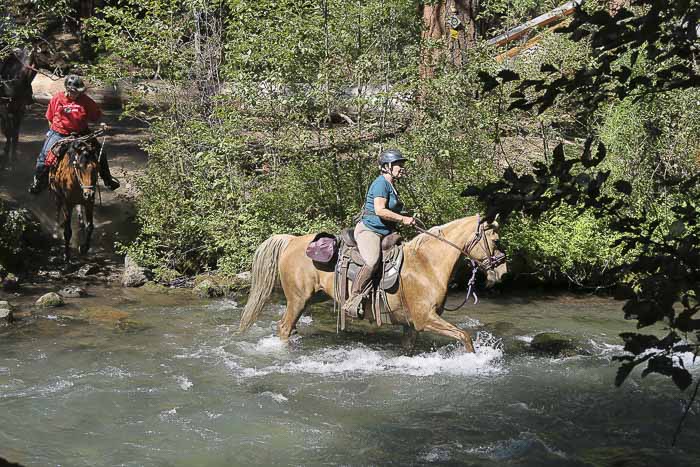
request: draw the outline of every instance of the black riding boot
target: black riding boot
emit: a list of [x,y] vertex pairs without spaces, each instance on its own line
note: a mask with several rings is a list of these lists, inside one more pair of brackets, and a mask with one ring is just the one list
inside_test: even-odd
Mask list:
[[33,181],[31,185],[28,190],[30,194],[37,194],[44,190],[48,185],[48,174],[49,170],[46,166],[42,165],[38,165],[35,170]]
[[370,284],[373,276],[374,268],[363,265],[358,272],[353,284],[351,295],[345,303],[343,309],[351,318],[362,318],[363,316],[362,302],[370,288]]
[[113,191],[119,188],[120,184],[118,180],[111,175],[108,162],[106,156],[103,154],[99,163],[99,174],[103,181],[106,187]]

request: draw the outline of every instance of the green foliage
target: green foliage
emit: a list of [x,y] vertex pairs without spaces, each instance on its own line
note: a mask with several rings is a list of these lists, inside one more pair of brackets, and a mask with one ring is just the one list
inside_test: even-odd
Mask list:
[[97,41],[96,50],[105,54],[94,71],[104,79],[112,81],[125,78],[128,70],[135,71],[135,77],[182,79],[186,77],[184,73],[193,58],[191,46],[193,26],[192,16],[188,14],[189,8],[197,1],[184,2],[177,0],[123,0],[112,6],[108,5],[100,10],[100,15],[90,18],[86,21],[87,35]]
[[37,246],[43,244],[40,240],[40,225],[30,214],[26,209],[13,209],[9,207],[0,199],[0,266],[5,266],[12,270],[20,266],[26,266],[25,262],[30,254]]
[[0,10],[0,57],[4,56],[13,49],[26,47],[38,40],[51,22],[72,13],[72,5],[70,0],[34,0],[30,1],[18,0],[4,0]]
[[543,282],[572,283],[579,286],[590,287],[611,283],[616,278],[613,271],[624,262],[620,247],[615,246],[618,235],[610,230],[603,219],[598,219],[590,212],[580,213],[571,206],[562,205],[536,220],[521,214],[510,219],[503,232],[502,240],[507,252],[513,252],[510,256],[514,267],[528,274]]

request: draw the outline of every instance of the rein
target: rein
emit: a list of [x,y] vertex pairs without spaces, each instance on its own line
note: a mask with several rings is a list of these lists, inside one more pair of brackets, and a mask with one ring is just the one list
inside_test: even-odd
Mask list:
[[[413,225],[419,232],[424,233],[456,249],[471,262],[472,268],[472,274],[467,284],[468,290],[464,300],[460,305],[455,308],[442,307],[448,311],[454,311],[464,306],[468,302],[470,295],[474,297],[474,305],[478,304],[478,297],[473,289],[476,281],[476,273],[480,268],[486,272],[494,269],[505,260],[505,253],[494,254],[484,235],[484,231],[481,220],[480,214],[477,214],[477,227],[474,232],[474,236],[464,248],[461,248],[456,244],[425,229],[425,224],[418,219],[415,220],[424,226],[422,227],[416,224]],[[487,255],[485,259],[479,262],[472,259],[469,253],[478,243]]]

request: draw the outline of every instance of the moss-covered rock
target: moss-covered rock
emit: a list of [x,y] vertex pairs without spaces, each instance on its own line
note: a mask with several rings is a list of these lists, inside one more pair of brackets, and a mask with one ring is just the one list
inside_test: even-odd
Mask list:
[[153,293],[167,293],[171,290],[169,288],[163,285],[153,281],[148,281],[142,286],[142,290]]
[[576,342],[574,338],[555,332],[546,332],[535,335],[530,344],[530,348],[535,351],[552,355],[557,355],[568,356],[577,354],[578,343]]
[[63,306],[64,304],[63,298],[55,292],[51,292],[46,294],[41,297],[36,301],[36,305],[44,308],[53,307]]
[[224,289],[213,279],[208,278],[195,283],[195,285],[193,289],[193,293],[197,296],[201,298],[207,298],[220,297],[225,295]]

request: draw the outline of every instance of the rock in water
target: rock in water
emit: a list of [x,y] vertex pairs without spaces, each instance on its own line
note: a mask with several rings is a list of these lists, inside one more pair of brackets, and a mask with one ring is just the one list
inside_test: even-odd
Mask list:
[[222,288],[216,283],[212,280],[208,279],[204,279],[196,285],[193,289],[193,293],[197,296],[201,298],[210,298],[223,296],[224,292]]
[[12,305],[5,301],[0,301],[0,325],[7,323],[11,323],[13,320],[13,315],[12,313],[13,309]]
[[125,258],[125,264],[121,282],[123,287],[140,287],[148,281],[146,269],[140,266],[128,255]]
[[572,337],[567,336],[554,332],[546,332],[535,335],[530,345],[533,350],[553,355],[558,355],[562,354],[566,356],[575,355],[577,345],[575,341]]
[[41,297],[36,301],[36,305],[42,307],[56,307],[64,305],[64,302],[61,296],[53,292],[51,292],[46,294]]
[[87,296],[87,292],[83,289],[79,287],[75,286],[69,286],[60,290],[58,293],[61,297],[68,298],[78,298]]
[[93,275],[99,272],[99,267],[97,265],[91,264],[87,264],[79,269],[76,274],[80,277],[85,277]]

